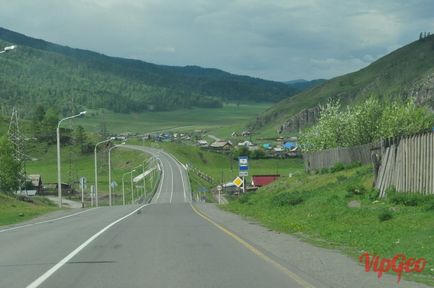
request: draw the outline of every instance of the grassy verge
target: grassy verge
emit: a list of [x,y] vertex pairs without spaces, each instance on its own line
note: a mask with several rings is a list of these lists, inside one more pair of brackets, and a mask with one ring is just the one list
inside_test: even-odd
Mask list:
[[[383,257],[390,258],[399,253],[404,253],[409,257],[424,258],[429,262],[423,273],[403,275],[408,279],[434,284],[434,199],[428,197],[423,200],[405,202],[390,195],[389,200],[376,201],[376,193],[370,189],[373,180],[370,167],[358,167],[334,173],[313,175],[300,174],[290,178],[285,178],[252,194],[248,194],[232,200],[225,208],[230,211],[254,218],[273,230],[296,234],[305,239],[324,246],[338,248],[355,257],[360,256],[364,251]],[[359,208],[348,208],[350,201],[354,204]]]
[[5,225],[14,224],[31,219],[46,213],[57,210],[57,206],[43,198],[37,197],[32,198],[33,202],[31,203],[17,200],[16,198],[12,197],[2,194],[0,194],[0,226]]

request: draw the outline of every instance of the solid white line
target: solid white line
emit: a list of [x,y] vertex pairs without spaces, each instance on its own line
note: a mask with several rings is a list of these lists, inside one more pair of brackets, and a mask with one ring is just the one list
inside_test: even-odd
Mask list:
[[124,216],[108,225],[97,233],[91,237],[78,247],[59,262],[46,272],[26,287],[29,288],[36,288],[38,287],[58,270],[82,250],[98,237],[110,228],[125,219],[132,215],[144,207],[151,204],[145,204],[136,209],[132,212]]
[[162,173],[160,181],[159,189],[155,203],[157,203],[159,199],[161,192],[164,180],[165,175],[164,170],[164,166],[160,158],[159,161],[161,164],[161,169]]
[[82,211],[72,214],[49,220],[41,221],[42,222],[31,223],[15,227],[8,228],[1,230],[0,229],[0,233],[16,230],[23,228],[29,227],[42,224],[54,222],[68,218],[82,214],[92,210],[96,209],[98,208],[93,208],[86,210]]
[[170,161],[168,161],[171,172],[171,176],[172,186],[170,198],[170,203],[172,203],[173,194],[174,190],[174,175],[172,165],[171,166]]
[[[184,198],[184,202],[188,202],[186,200],[186,189],[184,180],[182,171],[183,170],[179,169],[179,171],[181,178],[183,189]],[[181,166],[182,165],[178,164],[178,168],[182,168],[181,167]]]

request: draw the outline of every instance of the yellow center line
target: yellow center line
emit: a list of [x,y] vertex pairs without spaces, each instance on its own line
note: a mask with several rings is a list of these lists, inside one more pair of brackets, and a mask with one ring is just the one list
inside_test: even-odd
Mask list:
[[215,226],[226,234],[234,239],[250,251],[260,258],[267,262],[271,264],[276,268],[287,276],[292,280],[295,281],[303,287],[306,288],[314,288],[316,287],[307,282],[299,276],[282,265],[272,259],[248,243],[237,235],[214,221],[207,216],[204,212],[200,211],[196,208],[190,203],[192,210],[201,217],[207,221]]

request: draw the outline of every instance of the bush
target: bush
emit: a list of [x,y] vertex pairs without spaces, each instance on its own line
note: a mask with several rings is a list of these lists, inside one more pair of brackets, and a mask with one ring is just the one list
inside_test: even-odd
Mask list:
[[305,151],[315,151],[339,147],[350,147],[358,145],[370,143],[378,139],[406,135],[410,135],[429,131],[432,127],[433,117],[425,107],[421,107],[416,104],[414,99],[410,99],[404,103],[396,101],[389,103],[381,103],[373,97],[360,104],[343,110],[340,102],[335,100],[328,103],[325,107],[321,107],[320,117],[317,124],[303,132],[300,136],[299,141],[299,145]]
[[336,163],[330,170],[331,173],[333,173],[344,170],[345,169],[345,165],[342,163]]
[[355,185],[351,186],[348,186],[347,189],[347,195],[351,197],[354,196],[358,196],[362,195],[366,193],[366,188],[364,186],[360,185]]
[[295,191],[297,192],[283,192],[276,195],[272,197],[272,205],[281,207],[282,206],[294,206],[303,203],[304,201],[303,197],[303,193],[301,192]]
[[388,221],[389,220],[393,218],[393,215],[391,211],[387,210],[383,210],[378,216],[380,222]]
[[391,191],[387,193],[386,194],[388,199],[390,203],[398,205],[411,206],[419,206],[423,204],[426,196],[420,194],[412,193],[402,193]]

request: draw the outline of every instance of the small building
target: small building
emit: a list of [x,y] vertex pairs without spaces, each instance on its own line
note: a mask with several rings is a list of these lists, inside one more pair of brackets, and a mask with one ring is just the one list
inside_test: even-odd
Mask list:
[[281,175],[276,174],[274,175],[253,175],[252,178],[252,186],[257,187],[262,187],[267,185],[277,180],[280,176]]
[[198,144],[199,147],[208,147],[209,143],[205,140],[198,140],[197,144]]
[[294,142],[288,141],[289,142],[284,143],[283,147],[287,150],[292,150],[296,148],[297,146],[298,145]]
[[229,141],[219,140],[221,141],[216,141],[209,146],[211,148],[217,150],[230,150],[232,147],[232,143]]
[[41,192],[43,188],[41,175],[37,174],[31,174],[27,176],[29,181],[32,185],[34,189],[35,191],[36,189],[36,193],[40,193]]
[[247,140],[239,143],[238,142],[238,146],[243,147],[250,147],[255,145],[251,142]]

